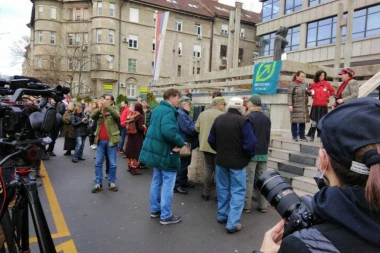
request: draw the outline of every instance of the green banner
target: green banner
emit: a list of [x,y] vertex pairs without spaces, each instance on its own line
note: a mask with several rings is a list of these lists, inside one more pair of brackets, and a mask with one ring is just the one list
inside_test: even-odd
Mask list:
[[258,63],[254,65],[253,79],[252,90],[252,94],[276,94],[281,70],[282,61],[273,61],[275,62]]

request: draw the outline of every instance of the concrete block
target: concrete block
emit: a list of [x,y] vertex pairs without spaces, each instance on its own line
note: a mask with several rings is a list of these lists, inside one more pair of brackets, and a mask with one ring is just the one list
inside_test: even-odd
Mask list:
[[311,167],[305,167],[304,172],[304,177],[313,178],[313,177],[318,170],[317,167],[313,166]]
[[305,154],[299,153],[294,153],[289,155],[289,161],[303,164],[313,166],[316,164],[316,157],[314,156],[309,156]]
[[283,149],[293,151],[300,152],[300,144],[295,142],[284,142],[283,141],[282,146]]
[[316,184],[313,179],[311,179],[304,177],[300,176],[302,177],[297,177],[293,178],[292,183],[292,185],[293,187],[306,192],[315,193],[319,190]]
[[272,139],[272,143],[271,146],[275,148],[282,148],[282,141],[278,140]]
[[287,150],[270,149],[270,156],[274,158],[285,160],[289,160],[289,152],[285,151]]
[[301,145],[300,148],[300,152],[313,155],[318,156],[319,150],[319,144],[314,145],[310,145],[311,144],[307,145]]

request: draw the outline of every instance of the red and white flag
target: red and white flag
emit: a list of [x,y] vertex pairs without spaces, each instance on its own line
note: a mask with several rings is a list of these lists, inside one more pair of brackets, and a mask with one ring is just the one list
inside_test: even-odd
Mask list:
[[162,61],[163,54],[164,48],[164,43],[166,30],[169,17],[169,12],[160,12],[158,13],[157,14],[156,22],[155,35],[155,45],[154,66],[154,72],[152,84],[154,86],[159,78]]

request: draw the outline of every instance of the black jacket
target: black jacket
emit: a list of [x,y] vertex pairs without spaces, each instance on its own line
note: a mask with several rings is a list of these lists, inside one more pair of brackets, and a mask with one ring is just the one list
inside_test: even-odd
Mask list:
[[70,121],[74,128],[75,133],[75,137],[83,136],[87,136],[88,134],[88,126],[87,128],[88,123],[83,123],[81,119],[86,118],[84,114],[82,114],[72,113]]
[[268,149],[270,141],[271,121],[262,111],[251,111],[247,116],[247,117],[250,121],[253,128],[254,133],[258,141],[256,145],[256,154],[259,155],[264,155],[268,154]]
[[366,203],[365,198],[364,188],[340,187],[325,187],[314,196],[312,203],[315,215],[324,221],[309,228],[297,231],[288,236],[283,239],[279,252],[283,253],[294,252],[300,253],[307,252],[348,252],[352,253],[361,252],[380,252],[380,213],[376,212],[371,212]]

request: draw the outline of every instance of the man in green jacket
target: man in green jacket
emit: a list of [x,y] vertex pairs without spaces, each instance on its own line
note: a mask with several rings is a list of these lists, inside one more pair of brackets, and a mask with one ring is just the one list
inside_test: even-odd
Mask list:
[[109,180],[109,189],[114,192],[119,191],[115,183],[116,179],[116,168],[117,146],[120,140],[120,134],[118,124],[120,116],[118,107],[114,105],[114,100],[113,96],[109,94],[106,94],[101,97],[98,104],[98,108],[91,114],[91,118],[97,121],[97,127],[95,135],[95,143],[97,146],[96,150],[95,173],[95,186],[92,190],[92,193],[97,193],[102,189],[103,171],[102,167],[105,156],[107,156],[109,167],[108,182]]
[[176,108],[179,104],[180,100],[180,92],[175,89],[170,89],[165,91],[163,96],[164,100],[161,101],[159,106],[154,109],[151,116],[150,126],[148,129],[142,148],[139,159],[140,162],[153,167],[153,175],[150,192],[151,218],[160,217],[160,224],[165,225],[179,223],[181,220],[181,216],[174,216],[171,211],[171,204],[173,196],[173,190],[175,183],[177,171],[180,171],[180,156],[179,154],[180,148],[184,146],[184,140],[180,135],[177,120],[178,112]]

